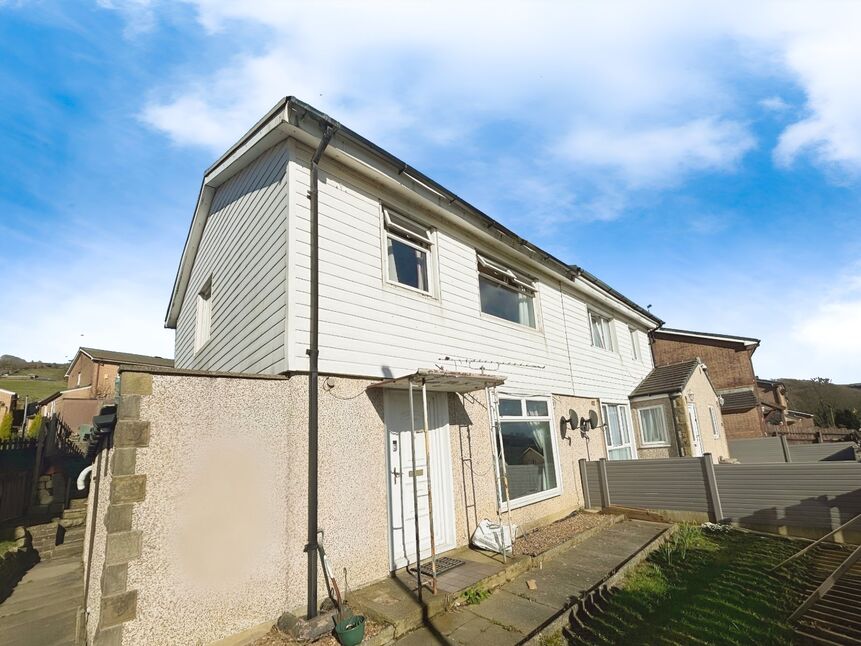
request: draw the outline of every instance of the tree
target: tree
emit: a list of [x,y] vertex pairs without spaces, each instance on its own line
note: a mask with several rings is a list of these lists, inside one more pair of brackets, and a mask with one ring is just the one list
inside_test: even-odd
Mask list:
[[0,441],[7,440],[11,438],[12,427],[13,423],[13,417],[11,412],[7,412],[0,421]]
[[837,427],[856,430],[861,428],[861,418],[856,410],[850,409],[840,409],[834,412],[834,420]]
[[27,436],[31,438],[37,438],[40,431],[43,422],[43,418],[41,413],[37,413],[32,419],[27,429]]

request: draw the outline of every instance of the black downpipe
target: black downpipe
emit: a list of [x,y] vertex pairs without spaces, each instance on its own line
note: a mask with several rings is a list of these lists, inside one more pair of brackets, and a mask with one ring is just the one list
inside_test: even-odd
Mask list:
[[319,347],[319,259],[318,164],[334,133],[333,125],[326,125],[325,131],[311,161],[310,176],[310,233],[311,239],[310,262],[310,342],[308,351],[309,361],[308,459],[308,534],[305,549],[308,559],[307,586],[307,618],[312,620],[317,614],[317,580],[318,490],[318,386],[319,374],[318,369]]

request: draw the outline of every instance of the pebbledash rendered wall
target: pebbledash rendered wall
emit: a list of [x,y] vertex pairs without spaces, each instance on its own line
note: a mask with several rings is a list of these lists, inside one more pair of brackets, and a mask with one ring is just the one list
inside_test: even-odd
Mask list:
[[[94,644],[208,643],[278,618],[286,610],[301,611],[305,604],[307,493],[307,378],[162,371],[121,372],[119,417],[112,448],[103,450],[93,555],[89,563],[88,634]],[[347,567],[351,589],[389,576],[388,477],[382,391],[366,379],[321,378],[319,522],[328,556],[338,572]],[[457,543],[465,545],[478,520],[497,517],[490,430],[483,392],[448,396]],[[582,506],[577,459],[587,457],[586,444],[577,430],[558,442],[563,494],[513,511],[512,521],[526,527],[554,520]],[[554,396],[556,419],[572,408],[585,416],[598,400]],[[598,433],[588,449],[591,458],[606,454]],[[318,581],[320,599],[326,598],[323,578]]]

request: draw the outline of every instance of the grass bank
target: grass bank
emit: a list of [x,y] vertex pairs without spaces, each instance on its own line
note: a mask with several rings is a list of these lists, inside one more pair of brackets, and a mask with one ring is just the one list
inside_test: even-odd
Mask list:
[[803,599],[800,582],[807,566],[803,558],[776,574],[767,572],[771,567],[800,549],[800,543],[731,530],[713,532],[683,525],[677,536],[630,573],[604,612],[590,622],[583,643],[608,644],[788,644],[793,642],[793,631],[785,620]]

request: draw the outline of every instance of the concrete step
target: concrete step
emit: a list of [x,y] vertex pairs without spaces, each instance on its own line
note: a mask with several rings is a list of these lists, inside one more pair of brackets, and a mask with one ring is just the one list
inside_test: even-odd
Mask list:
[[86,516],[87,512],[87,507],[77,508],[74,509],[70,508],[63,511],[62,516],[63,518],[74,517],[82,517]]
[[88,505],[88,498],[74,498],[69,501],[69,509],[86,509]]
[[77,556],[78,559],[81,559],[83,554],[83,541],[75,541],[71,543],[65,543],[54,548],[52,555],[52,559],[69,556]]
[[60,544],[75,540],[83,540],[85,533],[85,528],[82,526],[78,527],[74,527],[68,528],[62,534],[62,542]]

